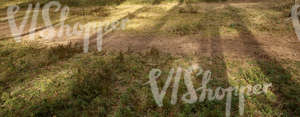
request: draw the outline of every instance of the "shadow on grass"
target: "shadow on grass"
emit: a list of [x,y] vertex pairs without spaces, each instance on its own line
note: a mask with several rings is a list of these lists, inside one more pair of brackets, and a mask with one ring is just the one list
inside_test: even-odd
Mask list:
[[[120,116],[131,116],[146,115],[155,111],[157,115],[172,116],[172,109],[176,109],[180,111],[182,116],[195,116],[201,114],[209,116],[222,116],[224,109],[220,109],[225,107],[223,102],[208,102],[172,107],[167,104],[164,108],[159,108],[152,102],[148,100],[145,102],[142,97],[146,97],[146,99],[152,99],[151,95],[142,95],[139,91],[143,89],[139,84],[139,79],[144,77],[148,74],[139,74],[140,70],[144,70],[145,68],[137,65],[147,64],[148,63],[141,58],[149,59],[149,63],[160,60],[159,56],[143,56],[142,58],[126,57],[122,54],[120,54],[116,57],[111,58],[87,56],[84,60],[79,60],[74,67],[76,70],[71,77],[74,81],[71,87],[70,94],[64,98],[60,99],[45,99],[37,103],[26,102],[29,106],[18,108],[13,106],[11,110],[7,109],[5,115],[9,113],[13,115],[18,114],[25,116],[76,116],[80,115],[85,116],[95,115],[100,116],[107,116],[116,108],[120,110],[118,112]],[[293,92],[300,92],[296,90],[299,84],[293,84],[291,80],[291,74],[276,60],[275,60],[262,49],[249,29],[245,25],[244,17],[240,13],[239,9],[233,7],[229,7],[233,13],[232,19],[236,22],[239,22],[238,28],[239,37],[245,45],[252,45],[257,47],[258,52],[253,54],[256,61],[259,66],[263,71],[264,75],[270,78],[277,91],[277,95],[282,97],[282,101],[284,105],[283,109],[287,109],[292,113],[300,112],[296,110],[299,104],[299,100],[297,103],[298,94],[293,94]],[[217,24],[209,25],[207,31],[210,32],[209,36],[211,39],[210,48],[212,51],[212,65],[213,74],[217,74],[214,78],[223,85],[227,86],[229,85],[228,80],[227,68],[224,55],[222,38],[220,35],[220,24],[216,23]],[[80,50],[76,51],[62,47],[51,48],[46,58],[51,59],[49,62],[44,63],[41,61],[37,64],[43,64],[42,67],[61,62],[67,61],[78,52],[83,52]],[[169,12],[158,21],[157,25],[152,28],[155,30],[159,30],[169,19],[169,15],[174,9],[172,8]],[[6,56],[10,56],[14,50],[8,50],[8,52],[1,52],[3,57]],[[217,11],[206,11],[204,15],[217,14]],[[129,85],[136,85],[135,82],[139,85],[134,86],[127,90],[121,89]],[[233,102],[233,109],[236,113],[237,104]],[[120,88],[118,83],[123,81],[124,87]],[[34,68],[29,68],[30,72],[40,67],[32,67]],[[13,69],[18,68],[14,63],[11,63]],[[28,69],[27,67],[21,67],[20,71],[22,71]],[[215,21],[221,19],[204,19]],[[113,90],[121,88],[118,93]],[[132,14],[144,11],[141,9]],[[10,59],[13,61],[22,56]],[[37,52],[41,50],[38,49],[34,50],[30,50]],[[245,46],[245,53],[249,52]],[[120,103],[114,99],[121,99]],[[24,110],[29,113],[22,114]],[[19,70],[17,72],[13,72],[13,74],[18,74]],[[116,96],[116,94],[122,94],[120,96]],[[198,45],[207,45],[202,43]],[[20,50],[26,52],[29,50],[22,50]]]
[[[84,60],[76,65],[76,72],[70,77],[74,80],[70,91],[70,95],[68,95],[64,98],[52,100],[48,99],[43,100],[40,104],[32,105],[27,109],[31,110],[34,116],[70,116],[89,115],[106,116],[112,111],[114,102],[113,97],[115,92],[114,91],[115,83],[117,79],[116,74],[119,65],[123,65],[127,63],[114,63],[118,58],[114,59],[110,63],[100,58],[104,58],[105,57],[101,57],[97,60],[89,61]],[[91,65],[91,61],[93,64],[95,65]]]
[[[25,47],[1,47],[1,64],[3,64],[3,66],[1,66],[1,76],[0,81],[4,89],[8,89],[23,82],[27,80],[33,80],[28,77],[34,77],[40,75],[43,70],[47,70],[47,66],[48,67],[59,62],[62,62],[67,60],[76,54],[83,51],[81,49],[73,47],[72,48],[70,43],[69,45],[61,45],[54,47],[46,48],[36,48],[36,47],[32,45],[28,45]],[[16,44],[13,46],[20,46],[22,45]]]
[[[200,32],[205,31],[203,32],[207,32],[207,37],[209,41],[203,41],[208,43],[203,43],[199,42],[199,48],[197,49],[204,49],[208,50],[211,49],[209,60],[212,63],[208,63],[207,67],[211,70],[212,74],[212,79],[208,85],[211,89],[215,89],[215,87],[223,87],[221,88],[235,87],[230,85],[229,81],[229,77],[227,73],[228,69],[225,58],[224,51],[224,47],[223,40],[220,33],[221,29],[220,29],[225,21],[225,20],[221,19],[222,15],[225,15],[221,12],[223,11],[213,10],[208,10],[204,12],[204,19],[201,20],[201,28]],[[193,106],[190,107],[192,107],[196,110],[195,115],[199,115],[196,113],[201,113],[201,115],[206,116],[225,116],[226,98],[224,100],[218,101],[212,101],[206,100],[202,103],[198,102]],[[237,112],[239,108],[238,105],[238,97],[233,95],[231,105],[230,104],[231,112],[230,110],[231,115],[237,115],[236,111]],[[224,20],[221,23],[220,20]],[[214,23],[208,23],[210,22],[216,22]]]
[[[23,98],[15,97],[12,100],[9,96],[7,100],[3,100],[6,106],[9,106],[8,102],[14,104],[7,108],[0,110],[0,115],[7,116],[15,116],[19,115],[26,116],[88,116],[106,116],[110,115],[117,116],[142,115],[138,113],[148,114],[139,110],[140,106],[137,106],[140,100],[131,93],[130,96],[134,100],[127,100],[128,97],[123,96],[127,88],[134,84],[133,82],[142,81],[146,79],[145,74],[142,70],[151,69],[151,66],[143,65],[144,62],[149,61],[156,64],[156,63],[160,66],[170,65],[168,61],[169,59],[158,60],[156,59],[166,57],[156,52],[150,52],[150,54],[140,55],[141,56],[129,55],[125,55],[122,53],[110,56],[101,55],[105,53],[100,53],[75,60],[71,67],[75,70],[66,79],[72,81],[69,88],[62,85],[55,87],[57,91],[67,89],[69,89],[66,95],[64,94],[51,97],[56,94],[48,93],[46,97],[40,97],[32,99],[32,102]],[[131,90],[141,90],[136,87]],[[60,78],[55,78],[58,83]],[[148,110],[153,108],[147,107]],[[123,102],[125,101],[130,103],[130,104]],[[137,84],[141,86],[143,84]],[[136,96],[140,97],[142,96],[138,95]],[[142,106],[148,106],[147,104]]]
[[[172,13],[173,12],[178,8],[180,4],[178,4],[172,8],[166,13],[165,14],[167,15],[165,15],[158,19],[158,20],[153,27],[149,28],[151,29],[151,35],[149,39],[141,40],[141,42],[137,42],[134,46],[141,47],[139,46],[146,47],[148,43],[149,44],[150,44],[152,40],[155,36],[155,32],[159,32],[159,31],[164,24],[168,22],[169,17]],[[123,17],[116,21],[120,21],[127,18],[130,19],[136,18],[138,14],[145,12],[148,12],[146,11],[151,10],[151,7],[146,7],[148,6],[140,8],[133,12]],[[91,36],[90,41],[91,44],[96,44],[96,41],[97,33]],[[81,39],[76,39],[81,41],[77,42],[81,45],[83,44],[83,40]],[[105,38],[110,32],[105,35],[104,36],[104,40]],[[127,40],[123,40],[121,41],[125,41]],[[91,46],[94,47],[96,46]],[[146,42],[146,46],[145,44]],[[105,46],[104,44],[103,46]]]
[[240,9],[230,6],[227,8],[230,9],[232,13],[232,20],[238,23],[237,30],[239,34],[239,38],[243,41],[244,45],[255,46],[257,50],[253,53],[248,53],[254,51],[252,50],[247,50],[250,48],[245,47],[242,50],[255,58],[256,62],[262,71],[265,76],[270,80],[274,89],[274,93],[279,97],[282,106],[284,107],[277,107],[282,109],[283,110],[287,110],[287,111],[290,115],[291,116],[295,115],[299,115],[299,110],[300,102],[298,98],[300,94],[299,90],[300,86],[297,82],[293,81],[291,73],[283,67],[276,57],[269,55],[261,46],[261,45],[255,38],[251,31],[247,28],[246,23],[247,22],[249,22],[247,18],[242,15],[243,13],[247,13]]

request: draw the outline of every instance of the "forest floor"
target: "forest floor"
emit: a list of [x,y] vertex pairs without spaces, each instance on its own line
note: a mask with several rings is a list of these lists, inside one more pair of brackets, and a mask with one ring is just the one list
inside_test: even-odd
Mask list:
[[[7,20],[0,20],[0,112],[0,116],[128,116],[166,116],[170,117],[177,116],[187,117],[194,116],[225,116],[226,100],[197,102],[193,104],[184,104],[180,97],[187,92],[183,79],[183,75],[179,86],[178,101],[176,105],[171,105],[172,85],[167,91],[164,101],[164,106],[160,107],[155,103],[150,85],[145,85],[149,80],[149,72],[154,68],[161,69],[162,73],[158,83],[161,90],[171,69],[180,67],[186,69],[192,65],[197,65],[212,72],[212,78],[207,87],[214,89],[218,87],[226,88],[230,86],[234,87],[269,83],[273,83],[269,93],[251,96],[246,96],[244,116],[295,116],[300,114],[300,45],[293,28],[291,19],[289,18],[290,8],[280,8],[275,2],[247,0],[243,2],[199,2],[191,3],[194,11],[190,13],[188,5],[178,2],[162,2],[158,4],[138,4],[125,2],[118,5],[101,7],[95,6],[86,7],[83,12],[81,7],[70,7],[70,17],[64,22],[72,27],[77,21],[83,24],[88,23],[94,25],[99,23],[108,24],[128,16],[129,20],[124,30],[116,30],[104,36],[102,52],[97,52],[95,38],[90,39],[90,48],[88,53],[83,53],[82,43],[83,37],[76,36],[56,38],[52,40],[46,40],[41,36],[37,35],[35,40],[29,40],[31,34],[22,36],[22,42],[18,43],[10,36],[11,32]],[[239,116],[239,96],[233,96],[231,111],[231,116]],[[7,2],[0,6],[0,19],[6,18],[6,7],[14,3]],[[60,13],[51,10],[51,18],[54,23],[59,21]],[[201,79],[193,79],[193,84],[197,89],[202,83]],[[21,8],[17,16],[24,16],[26,8]],[[38,16],[38,26],[43,28],[42,17]],[[17,22],[21,22],[24,18],[18,17]],[[30,25],[26,25],[25,30],[28,31]],[[54,27],[59,30],[59,25]],[[41,31],[50,29],[46,28]]]

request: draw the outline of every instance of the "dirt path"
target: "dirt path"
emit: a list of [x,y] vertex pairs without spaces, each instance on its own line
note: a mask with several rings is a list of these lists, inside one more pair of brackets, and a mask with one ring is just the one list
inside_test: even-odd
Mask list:
[[[106,37],[103,42],[103,49],[109,51],[121,51],[125,52],[129,50],[135,52],[145,52],[150,50],[153,48],[160,50],[164,52],[169,53],[176,55],[184,55],[207,56],[212,56],[212,50],[211,45],[213,44],[212,39],[204,38],[200,35],[178,36],[180,37],[174,36],[166,36],[162,35],[154,36],[140,35],[136,35],[128,33],[120,32],[115,32],[110,36]],[[300,47],[297,45],[300,43],[284,42],[279,40],[283,39],[269,36],[264,36],[256,38],[260,43],[260,45],[246,44],[243,43],[241,38],[235,37],[230,37],[222,38],[221,41],[223,45],[223,50],[217,50],[223,52],[226,57],[234,58],[238,58],[251,57],[255,55],[260,54],[259,50],[257,48],[261,47],[267,52],[274,57],[282,59],[300,60]],[[247,48],[247,53],[240,50],[243,48]],[[91,43],[92,47],[96,43]],[[217,44],[212,46],[218,46]]]

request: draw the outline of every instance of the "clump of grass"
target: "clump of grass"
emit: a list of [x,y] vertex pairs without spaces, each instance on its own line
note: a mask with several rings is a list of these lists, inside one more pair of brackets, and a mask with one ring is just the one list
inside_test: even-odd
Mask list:
[[248,70],[244,70],[240,69],[239,72],[239,76],[244,79],[245,79],[246,82],[250,84],[254,84],[261,83],[269,82],[268,79],[259,68],[255,67],[253,68],[249,68]]

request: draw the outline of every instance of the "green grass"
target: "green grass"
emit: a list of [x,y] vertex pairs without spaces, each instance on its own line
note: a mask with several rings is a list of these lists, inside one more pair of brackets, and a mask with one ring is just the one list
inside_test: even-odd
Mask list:
[[[232,58],[220,55],[209,57],[172,55],[154,48],[144,53],[127,51],[123,52],[113,52],[107,51],[97,52],[93,50],[85,54],[80,46],[75,44],[49,46],[36,42],[29,42],[15,43],[13,39],[0,40],[0,116],[6,117],[25,116],[55,116],[59,117],[70,116],[97,116],[122,117],[131,116],[162,117],[166,116],[185,117],[198,116],[202,117],[213,116],[225,116],[225,101],[207,101],[190,104],[185,104],[180,100],[182,95],[188,91],[181,78],[178,95],[178,101],[175,106],[170,103],[171,99],[172,85],[167,91],[163,107],[157,107],[149,85],[144,85],[148,80],[150,70],[154,68],[162,69],[162,75],[158,82],[160,89],[164,84],[171,69],[179,67],[186,68],[197,63],[205,70],[211,70],[213,80],[208,84],[208,88],[239,86],[272,83],[270,93],[253,96],[246,96],[245,111],[245,116],[294,116],[299,115],[300,97],[300,61],[278,58],[266,55],[262,57]],[[177,36],[200,34],[205,38],[215,38],[223,35],[225,28],[231,35],[235,31],[242,31],[252,30],[256,31],[282,35],[290,33],[291,24],[286,22],[282,18],[276,19],[284,14],[276,8],[269,9],[264,7],[260,9],[254,7],[238,8],[234,6],[215,9],[211,9],[212,6],[201,8],[195,13],[185,12],[186,6],[175,7],[169,11],[154,5],[144,12],[158,14],[158,16],[152,19],[146,16],[142,19],[133,23],[149,23],[143,21],[148,18],[156,31],[165,34],[173,34]],[[99,5],[111,4],[118,5],[114,1],[101,3],[82,1],[65,2],[70,6]],[[238,96],[233,96],[231,115],[238,116]],[[196,78],[192,81],[196,88],[201,86],[201,79]],[[132,1],[127,4],[138,3],[149,4],[155,1]],[[139,28],[133,31],[139,32]],[[163,17],[164,13],[168,16]],[[238,18],[242,20],[233,20]]]
[[[1,97],[1,116],[106,116],[178,116],[182,117],[187,116],[224,116],[225,112],[225,101],[212,101],[198,102],[194,104],[184,104],[179,100],[177,105],[170,105],[171,89],[169,89],[164,101],[164,107],[160,108],[155,104],[149,85],[142,85],[148,81],[148,73],[153,68],[159,68],[163,70],[162,78],[158,81],[161,87],[168,75],[169,70],[173,67],[186,67],[192,64],[191,61],[194,61],[200,65],[206,70],[212,70],[213,78],[208,87],[214,88],[220,86],[226,88],[229,84],[233,86],[263,83],[273,83],[273,86],[282,85],[286,88],[277,91],[272,88],[271,94],[247,97],[246,110],[246,115],[275,116],[283,116],[293,113],[291,109],[297,110],[299,91],[299,81],[285,81],[285,79],[274,81],[270,79],[277,78],[292,77],[280,72],[280,67],[272,65],[272,61],[262,61],[266,69],[270,70],[267,76],[261,69],[259,63],[252,60],[244,62],[240,60],[230,60],[226,66],[229,71],[239,70],[236,72],[229,72],[229,76],[226,83],[219,80],[227,77],[222,76],[223,72],[218,71],[224,66],[206,64],[210,61],[216,61],[212,58],[178,57],[167,54],[154,49],[144,54],[140,54],[127,52],[123,53],[95,52],[91,52],[87,54],[83,54],[80,48],[67,45],[48,48],[42,46],[17,44],[12,42],[1,41],[1,46],[0,50],[1,58],[1,77],[0,81]],[[289,67],[285,70],[289,70],[293,77],[299,75],[299,66],[297,61],[287,61],[283,60],[283,64]],[[232,114],[238,115],[238,97],[233,97]],[[179,94],[180,97],[187,91],[181,79]],[[193,82],[195,86],[201,86],[201,80]],[[283,101],[284,106],[277,105],[277,101]],[[293,99],[286,102],[279,98],[286,98]],[[282,82],[289,82],[294,84],[287,84]],[[240,80],[234,80],[231,78],[237,78]],[[296,113],[300,111],[293,111]]]

